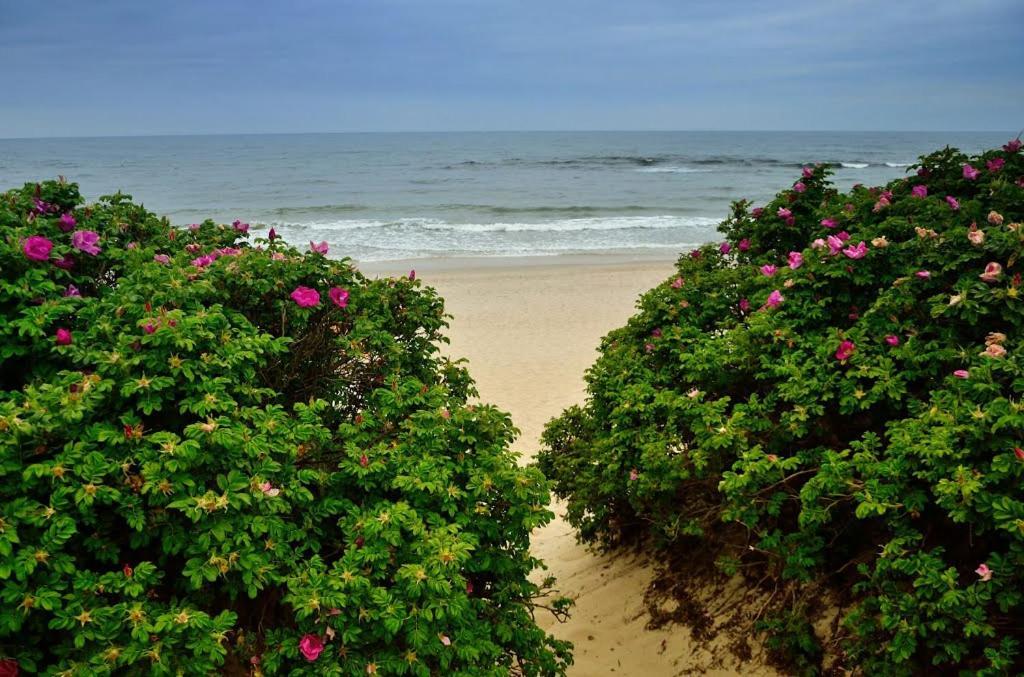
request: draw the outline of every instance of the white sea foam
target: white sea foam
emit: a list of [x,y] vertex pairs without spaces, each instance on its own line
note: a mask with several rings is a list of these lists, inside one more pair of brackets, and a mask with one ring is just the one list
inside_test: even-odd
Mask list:
[[910,166],[913,163],[905,163],[885,162],[885,166],[892,168],[902,168]]
[[861,169],[866,168],[870,165],[867,163],[845,162],[841,162],[840,164],[842,168],[857,169]]
[[509,232],[562,232],[684,228],[713,229],[721,220],[715,218],[691,216],[659,215],[653,216],[585,217],[532,222],[463,223],[446,221],[441,219],[409,217],[387,220],[346,219],[297,223],[277,222],[270,224],[279,229],[283,228],[293,231],[316,231],[320,232],[362,230],[370,229],[396,231],[446,231],[468,233]]
[[637,168],[635,171],[642,173],[705,173],[712,172],[712,169],[695,168],[683,166],[666,166],[662,167],[645,167]]

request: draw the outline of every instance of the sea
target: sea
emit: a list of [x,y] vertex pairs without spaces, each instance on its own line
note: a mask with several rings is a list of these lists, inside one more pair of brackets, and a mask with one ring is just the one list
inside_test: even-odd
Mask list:
[[251,223],[254,234],[272,228],[295,245],[327,241],[332,255],[370,261],[449,257],[550,256],[564,254],[670,255],[719,238],[716,230],[734,200],[745,198],[761,204],[798,179],[802,165],[823,162],[834,165],[836,186],[845,189],[856,183],[879,185],[902,176],[921,155],[950,144],[970,153],[1003,144],[1015,133],[801,132],[477,132],[469,133],[364,133],[0,139],[0,190],[59,175],[78,183],[89,200],[121,190],[180,226],[208,218],[227,223],[237,219]]

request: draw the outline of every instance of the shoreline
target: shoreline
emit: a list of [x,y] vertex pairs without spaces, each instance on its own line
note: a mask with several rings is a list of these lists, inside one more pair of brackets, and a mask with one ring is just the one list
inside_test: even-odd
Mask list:
[[551,255],[464,256],[411,258],[375,261],[360,261],[353,258],[353,265],[364,274],[381,276],[404,275],[410,271],[438,273],[495,271],[496,272],[523,269],[578,268],[619,268],[659,266],[671,268],[682,252],[667,248],[665,251],[650,251],[643,253],[625,250],[604,250],[599,252],[571,253]]

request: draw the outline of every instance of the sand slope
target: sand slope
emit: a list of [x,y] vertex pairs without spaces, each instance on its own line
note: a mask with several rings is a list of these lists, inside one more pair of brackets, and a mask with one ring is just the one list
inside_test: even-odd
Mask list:
[[[665,280],[672,272],[671,261],[637,263],[462,266],[447,270],[419,267],[422,280],[440,291],[452,316],[450,356],[467,358],[482,399],[510,412],[522,434],[515,448],[529,459],[536,453],[544,424],[567,406],[584,401],[584,372],[596,357],[600,338],[632,315],[638,294]],[[533,536],[534,550],[558,579],[559,591],[577,600],[572,618],[562,625],[547,615],[538,619],[557,636],[575,642],[575,665],[569,674],[580,677],[608,674],[646,676],[693,674],[774,674],[768,670],[740,664],[719,646],[716,655],[696,645],[687,629],[679,626],[646,631],[648,619],[642,599],[654,573],[649,562],[628,554],[596,554],[576,543],[572,528],[559,517]]]

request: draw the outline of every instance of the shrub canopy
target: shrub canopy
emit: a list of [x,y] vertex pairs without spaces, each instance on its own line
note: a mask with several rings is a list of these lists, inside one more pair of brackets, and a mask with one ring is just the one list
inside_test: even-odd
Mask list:
[[[923,158],[908,178],[840,193],[830,183],[828,166],[806,167],[798,181],[761,209],[739,201],[721,228],[727,239],[680,257],[677,274],[642,297],[637,314],[603,340],[600,357],[587,374],[589,400],[549,424],[539,463],[559,495],[568,498],[568,516],[584,539],[608,542],[643,534],[667,549],[720,549],[723,569],[766,576],[793,594],[776,597],[806,611],[806,593],[819,584],[842,588],[854,601],[845,626],[846,666],[877,674],[922,674],[936,668],[993,674],[1024,669],[1019,645],[1024,631],[1024,353],[1024,309],[1018,260],[1024,240],[1024,159],[1017,140],[972,158],[948,148]],[[818,659],[804,656],[810,670]]]
[[0,654],[3,670],[80,675],[117,673],[198,674],[219,670],[239,674],[418,675],[561,674],[570,660],[567,647],[534,625],[532,600],[544,591],[526,578],[539,563],[528,552],[530,530],[550,520],[546,482],[537,470],[519,467],[507,447],[515,432],[507,415],[489,406],[466,405],[474,387],[465,369],[436,355],[445,318],[439,296],[411,278],[369,280],[344,261],[326,259],[325,245],[304,255],[272,237],[249,243],[248,225],[219,226],[209,221],[180,231],[119,193],[84,207],[76,186],[62,181],[28,185],[0,196]]

